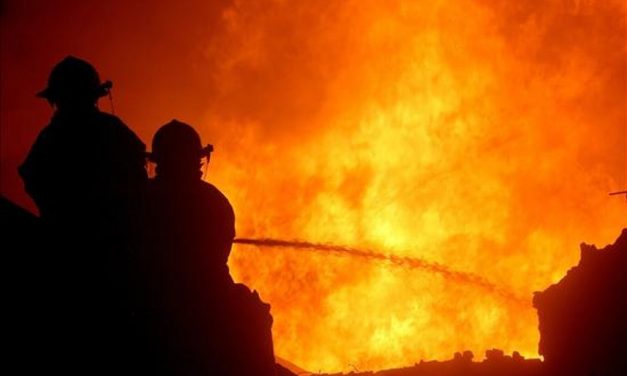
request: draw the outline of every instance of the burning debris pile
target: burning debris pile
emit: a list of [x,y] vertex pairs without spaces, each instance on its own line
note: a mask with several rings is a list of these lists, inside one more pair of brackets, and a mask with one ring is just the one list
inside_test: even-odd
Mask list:
[[539,353],[544,356],[547,368],[573,375],[623,375],[627,373],[627,229],[625,229],[614,244],[600,250],[592,245],[582,244],[580,264],[571,269],[561,281],[536,294],[534,298],[534,305],[538,311],[540,335]]
[[[472,362],[473,354],[469,350],[463,353],[455,353],[454,358],[446,361],[422,361],[411,367],[387,370],[376,372],[352,373],[348,375],[356,375],[365,376],[369,375],[384,376],[477,376],[507,375],[512,376],[538,376],[543,375],[543,363],[538,359],[526,359],[517,352],[514,352],[511,356],[503,354],[503,350],[493,349],[486,351],[486,359],[481,362]],[[342,374],[325,374],[325,376],[338,376]]]

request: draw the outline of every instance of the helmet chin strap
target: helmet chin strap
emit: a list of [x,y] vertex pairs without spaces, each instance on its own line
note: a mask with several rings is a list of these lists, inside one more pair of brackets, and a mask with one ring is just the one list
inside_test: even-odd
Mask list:
[[146,164],[146,169],[148,178],[152,179],[153,178],[156,176],[156,166],[154,162],[149,159],[147,159]]
[[107,92],[107,97],[108,95],[111,110],[111,114],[115,115],[115,109],[113,100],[112,93],[111,89],[108,89]]
[[202,164],[202,174],[201,179],[205,181],[206,181],[207,174],[209,162],[209,158],[208,156],[204,158],[203,157],[204,161]]

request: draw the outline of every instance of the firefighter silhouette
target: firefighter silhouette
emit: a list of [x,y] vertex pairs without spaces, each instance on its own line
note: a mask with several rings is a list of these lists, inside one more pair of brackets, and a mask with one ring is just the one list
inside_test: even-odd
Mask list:
[[148,245],[142,262],[149,286],[147,309],[148,332],[155,336],[146,342],[158,344],[153,356],[156,373],[178,375],[275,375],[275,367],[271,331],[272,320],[268,305],[262,302],[256,292],[252,292],[244,285],[234,283],[229,274],[227,262],[235,234],[235,219],[233,210],[227,198],[214,186],[202,180],[201,160],[209,161],[212,145],[203,147],[198,133],[189,125],[174,120],[159,129],[154,136],[149,159],[156,164],[156,176],[149,182],[147,206],[149,211]]
[[122,367],[126,369],[129,326],[128,267],[137,228],[135,223],[140,213],[139,204],[147,183],[145,168],[145,145],[118,117],[100,111],[97,106],[98,99],[106,95],[112,86],[110,82],[101,82],[96,69],[85,61],[69,55],[53,68],[46,88],[36,95],[47,100],[54,110],[50,123],[41,131],[19,171],[27,191],[38,207],[46,239],[45,265],[48,272],[46,283],[50,304],[45,316],[52,321],[50,327],[56,327],[41,340],[50,341],[50,351],[55,353],[50,367],[68,374],[120,374]]
[[38,207],[43,221],[75,225],[82,223],[87,219],[101,219],[126,213],[122,210],[133,203],[146,180],[144,161],[145,145],[118,117],[100,111],[97,106],[98,99],[108,94],[111,87],[110,80],[102,84],[95,68],[84,60],[69,56],[55,66],[50,75],[47,88],[36,95],[45,99],[56,109],[50,123],[40,134],[19,171],[24,181],[26,190]]

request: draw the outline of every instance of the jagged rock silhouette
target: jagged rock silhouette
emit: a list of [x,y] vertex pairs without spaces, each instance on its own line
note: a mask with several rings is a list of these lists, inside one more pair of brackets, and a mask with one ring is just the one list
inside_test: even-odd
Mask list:
[[562,280],[534,296],[534,305],[538,311],[540,335],[539,353],[544,356],[547,369],[555,373],[574,375],[627,375],[627,229],[624,229],[614,244],[599,250],[593,245],[582,244],[580,263],[570,270]]

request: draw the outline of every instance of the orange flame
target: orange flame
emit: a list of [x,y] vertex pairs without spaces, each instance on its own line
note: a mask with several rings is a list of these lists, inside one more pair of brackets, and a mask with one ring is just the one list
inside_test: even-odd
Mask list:
[[625,4],[621,1],[576,1],[516,2],[502,1],[410,2],[400,1],[276,2],[237,1],[223,13],[223,28],[212,37],[205,49],[210,75],[218,90],[202,131],[218,147],[209,179],[225,190],[236,208],[238,236],[294,239],[372,249],[397,258],[416,258],[480,276],[528,299],[523,306],[471,284],[460,284],[439,274],[325,254],[235,247],[229,264],[236,278],[255,288],[273,307],[276,354],[307,369],[329,371],[384,368],[409,365],[421,359],[447,359],[455,351],[470,349],[478,355],[493,347],[537,357],[537,321],[530,295],[557,280],[578,260],[578,242],[609,243],[627,223],[624,201],[609,199],[607,193],[626,184]]

